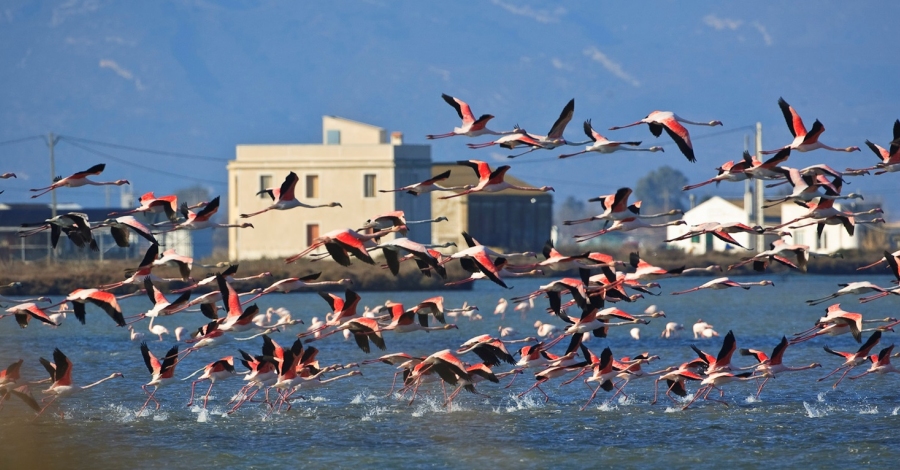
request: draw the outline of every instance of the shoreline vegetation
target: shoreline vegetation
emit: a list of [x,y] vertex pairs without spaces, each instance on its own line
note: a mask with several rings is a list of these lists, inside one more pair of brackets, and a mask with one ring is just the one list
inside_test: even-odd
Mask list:
[[[353,282],[351,289],[361,291],[391,291],[403,285],[403,290],[471,289],[474,282],[447,288],[439,276],[426,277],[416,270],[413,263],[403,263],[399,276],[394,276],[386,269],[373,270],[370,266],[356,260],[347,268],[328,260],[314,262],[304,258],[293,264],[285,264],[280,258],[239,262],[238,277],[250,276],[269,271],[273,276],[238,282],[238,286],[242,293],[257,288],[264,288],[281,279],[304,276],[321,271],[320,282],[350,278]],[[44,261],[25,262],[15,261],[0,261],[0,285],[21,281],[22,287],[4,289],[0,294],[8,296],[65,295],[79,288],[88,288],[125,280],[127,270],[134,270],[137,260],[127,260],[57,260],[52,265]],[[754,272],[749,265],[730,271],[723,270],[754,252],[713,253],[700,256],[688,255],[679,250],[645,250],[640,256],[649,263],[667,269],[681,267],[705,267],[713,264],[720,265],[723,271],[703,274],[704,277],[755,275],[767,275]],[[817,257],[809,260],[808,273],[834,275],[882,275],[889,274],[882,265],[858,272],[859,267],[876,262],[884,253],[855,251],[842,253],[842,257]],[[195,263],[192,273],[195,282],[222,270],[226,267],[202,267],[201,265],[213,266],[218,262],[214,258]],[[455,261],[447,264],[449,280],[463,279],[468,275]],[[179,278],[177,267],[162,266],[154,269],[154,274],[163,278]],[[577,270],[557,271],[545,269],[544,277],[578,277]],[[794,270],[773,262],[766,272],[773,275],[781,275]],[[137,291],[136,286],[130,285],[112,290],[117,296]],[[543,257],[536,258],[515,258],[512,263],[539,263]],[[620,260],[628,260],[628,250],[607,252]],[[190,284],[182,281],[172,281],[165,290],[177,289]],[[197,293],[209,292],[209,288],[198,288]],[[375,264],[380,267],[382,262],[379,256]],[[563,253],[575,252],[564,248]]]

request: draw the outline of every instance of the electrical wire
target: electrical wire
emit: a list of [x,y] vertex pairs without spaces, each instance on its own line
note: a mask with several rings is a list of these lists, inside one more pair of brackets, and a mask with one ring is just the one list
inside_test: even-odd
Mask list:
[[216,185],[225,185],[227,182],[220,180],[210,180],[188,176],[151,167],[139,164],[101,152],[73,141],[70,139],[66,139],[65,142],[73,146],[102,157],[106,158],[134,167],[155,173],[192,181],[203,182]]
[[61,139],[102,146],[151,154],[207,161],[224,162],[228,161],[228,158],[222,158],[199,155],[142,148],[100,141],[69,136],[60,136]]
[[36,136],[31,136],[5,141],[0,142],[0,145],[5,145],[17,143],[36,139],[40,139],[44,137],[45,136],[39,135],[34,135]]

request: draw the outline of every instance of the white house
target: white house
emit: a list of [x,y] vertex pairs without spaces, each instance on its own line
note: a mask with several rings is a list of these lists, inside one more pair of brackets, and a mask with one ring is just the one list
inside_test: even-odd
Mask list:
[[[749,221],[749,217],[744,208],[744,199],[725,199],[718,196],[714,196],[709,199],[686,211],[683,217],[688,225],[667,226],[667,239],[671,239],[687,233],[691,226],[709,222],[731,223],[737,222],[752,226],[757,224]],[[669,243],[668,246],[680,249],[690,254],[701,255],[711,251],[723,252],[737,249],[743,251],[740,247],[736,247],[717,238],[710,234],[707,234]],[[766,225],[776,225],[780,220],[778,207],[764,210],[764,218]],[[752,245],[749,234],[741,233],[732,235],[735,240],[743,246],[748,247]]]
[[[819,253],[832,253],[842,250],[855,250],[860,248],[860,226],[856,226],[854,236],[849,235],[843,225],[825,225],[821,237],[817,237],[817,223],[805,227],[793,229],[787,227],[783,228],[792,234],[793,243],[809,246],[810,250]],[[781,205],[782,223],[790,221],[802,216],[809,210],[796,204],[786,203]],[[809,224],[809,220],[796,222],[790,226],[797,226]],[[834,203],[834,209],[842,210],[839,203]]]

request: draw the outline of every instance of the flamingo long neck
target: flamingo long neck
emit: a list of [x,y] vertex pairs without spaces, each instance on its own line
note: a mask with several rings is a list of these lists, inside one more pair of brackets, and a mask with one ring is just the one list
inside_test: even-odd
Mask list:
[[81,390],[86,390],[96,386],[102,383],[117,377],[117,374],[113,374],[109,376],[95,382],[91,384],[87,385],[81,387]]
[[436,217],[436,218],[425,220],[410,221],[406,221],[406,225],[413,224],[430,223],[434,223],[444,220],[439,217]]

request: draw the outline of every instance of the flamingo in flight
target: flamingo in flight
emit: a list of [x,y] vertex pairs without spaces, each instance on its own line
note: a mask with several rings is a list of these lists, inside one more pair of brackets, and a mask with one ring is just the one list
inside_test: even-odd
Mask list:
[[825,376],[817,379],[817,382],[821,381],[838,372],[843,369],[846,369],[833,387],[835,389],[851,369],[863,363],[867,360],[869,353],[873,347],[879,343],[882,335],[882,331],[875,331],[863,345],[854,353],[833,350],[827,346],[823,347],[826,352],[842,357],[845,361],[844,363]]
[[296,199],[295,192],[295,188],[299,178],[296,173],[292,171],[286,178],[280,188],[268,188],[258,192],[257,195],[266,194],[274,201],[272,205],[262,210],[253,213],[240,215],[241,218],[248,218],[273,210],[286,210],[298,207],[310,208],[331,207],[343,207],[339,202],[317,205],[309,205],[302,203]]
[[117,326],[124,326],[126,325],[121,308],[114,294],[97,289],[77,289],[70,293],[63,302],[72,302],[74,314],[80,323],[85,324],[86,320],[86,303],[89,302],[101,308],[116,322]]
[[664,213],[645,215],[640,215],[641,200],[629,205],[628,200],[633,191],[630,187],[621,187],[613,194],[597,196],[588,200],[588,202],[599,202],[604,212],[588,218],[568,221],[564,221],[564,225],[568,226],[591,222],[597,220],[616,221],[634,218],[655,218],[683,214],[682,210],[674,209]]
[[434,135],[427,135],[426,138],[430,140],[451,137],[460,135],[470,137],[475,137],[483,135],[503,135],[509,132],[496,132],[486,128],[487,122],[495,117],[489,114],[485,114],[476,119],[469,105],[463,101],[459,99],[446,94],[441,94],[444,101],[454,108],[462,121],[461,127],[454,128],[452,132]]
[[665,151],[662,147],[656,146],[645,148],[633,148],[641,145],[641,141],[628,141],[624,142],[616,141],[610,141],[592,128],[591,120],[589,119],[584,122],[584,131],[594,144],[588,146],[583,150],[579,152],[568,154],[561,154],[558,158],[563,159],[590,152],[595,152],[603,154],[607,154],[622,150],[623,151],[643,151],[652,152]]
[[883,349],[878,354],[869,356],[869,359],[872,364],[868,370],[861,374],[849,377],[852,380],[857,379],[869,374],[874,373],[881,375],[889,373],[900,373],[900,370],[891,364],[890,360],[894,346],[893,344]]
[[92,250],[99,251],[99,247],[93,237],[87,214],[78,212],[70,212],[36,223],[24,223],[21,227],[38,227],[30,230],[24,230],[17,233],[21,237],[26,237],[34,235],[48,229],[51,229],[51,247],[56,248],[61,234],[65,233],[70,240],[79,248],[89,245]]
[[878,170],[873,174],[880,175],[887,173],[900,171],[900,119],[895,121],[893,128],[893,135],[894,139],[890,144],[889,149],[886,149],[868,140],[865,141],[866,145],[872,150],[881,161],[872,167],[861,169],[846,169],[847,172],[861,173],[870,170]]
[[128,215],[125,215],[114,218],[106,219],[91,229],[96,229],[104,227],[109,227],[113,238],[117,246],[122,247],[130,247],[129,230],[133,232],[147,240],[152,244],[157,244],[159,243],[147,226],[140,222],[135,217]]
[[440,197],[440,199],[448,199],[479,192],[499,192],[508,189],[514,189],[524,191],[531,191],[542,192],[555,191],[553,187],[545,186],[539,188],[535,187],[530,187],[518,186],[505,181],[504,179],[506,172],[510,169],[510,165],[503,165],[492,171],[490,165],[484,161],[472,160],[466,160],[464,161],[457,161],[457,165],[469,166],[474,170],[479,179],[478,185],[453,195]]
[[421,194],[425,194],[436,191],[450,191],[464,189],[470,189],[471,185],[456,187],[446,187],[442,186],[438,183],[449,178],[452,170],[448,170],[440,174],[426,180],[391,190],[378,190],[383,193],[398,192],[405,192],[417,196]]
[[164,233],[179,230],[198,230],[210,228],[254,228],[252,224],[248,223],[238,224],[227,224],[213,223],[210,219],[215,215],[218,210],[220,202],[220,198],[218,195],[198,212],[194,212],[188,208],[187,204],[183,203],[180,210],[185,220],[179,223],[175,224],[170,228],[160,233]]
[[[141,347],[141,352],[146,366],[151,374],[151,380],[146,384],[141,386],[148,397],[146,401],[136,414],[138,417],[148,405],[151,400],[155,402],[157,411],[160,407],[160,403],[153,397],[160,387],[171,384],[175,381],[174,373],[178,355],[178,346],[176,345],[169,349],[161,363],[150,351],[146,342],[142,342]],[[154,390],[150,392],[147,387],[153,386]]]
[[398,231],[397,226],[392,228],[368,234],[361,234],[351,229],[340,229],[328,232],[312,241],[311,245],[298,254],[285,259],[286,264],[292,263],[320,247],[324,246],[335,261],[343,266],[351,265],[349,254],[366,263],[374,265],[374,261],[368,253],[366,242],[379,239],[387,234]]
[[771,154],[776,153],[784,149],[794,149],[801,152],[806,152],[818,149],[822,149],[834,151],[849,152],[860,151],[860,147],[854,146],[843,148],[834,148],[821,143],[818,139],[825,129],[820,121],[816,120],[811,129],[807,131],[800,116],[783,98],[779,98],[778,103],[790,131],[794,138],[792,143],[781,148],[772,150],[762,151],[761,154]]
[[760,163],[756,160],[746,151],[745,159],[736,163],[732,160],[728,161],[716,169],[718,173],[716,176],[705,181],[691,185],[684,186],[681,190],[686,191],[694,189],[713,183],[717,186],[723,181],[732,182],[738,182],[747,180],[750,176],[745,170],[753,168]]
[[689,227],[686,233],[674,238],[665,240],[665,242],[679,241],[706,234],[710,234],[727,243],[746,249],[731,236],[731,234],[738,233],[759,234],[764,233],[764,228],[757,226],[751,227],[745,224],[738,222],[723,223],[715,222],[706,222]]
[[61,187],[68,187],[73,188],[88,185],[99,186],[114,185],[119,186],[131,183],[127,180],[123,179],[109,182],[95,182],[88,179],[88,176],[101,174],[105,168],[105,164],[101,163],[93,166],[85,171],[78,172],[64,178],[58,175],[54,180],[54,183],[50,186],[42,188],[30,189],[31,192],[41,192],[30,197],[35,198]]
[[753,349],[740,349],[740,354],[746,356],[752,356],[760,363],[756,366],[756,370],[765,378],[758,388],[756,396],[758,398],[761,392],[769,380],[778,374],[783,372],[800,371],[814,368],[822,366],[818,363],[813,363],[807,366],[799,367],[787,367],[782,363],[783,355],[790,343],[784,335],[780,342],[774,349],[771,357],[767,356],[764,352]]
[[59,325],[49,318],[49,316],[34,303],[25,303],[16,305],[6,310],[7,314],[0,316],[0,318],[11,315],[15,317],[16,321],[21,328],[26,328],[30,319],[32,317],[44,323],[54,326],[58,326]]
[[202,375],[192,382],[191,389],[191,395],[187,406],[189,407],[193,405],[196,384],[205,380],[210,380],[210,385],[207,392],[204,397],[204,404],[203,408],[206,409],[211,390],[216,381],[225,379],[236,374],[233,361],[233,356],[227,356],[211,363],[202,368],[193,374],[181,380],[187,380],[198,372],[203,371]]
[[647,116],[639,121],[627,125],[610,127],[610,130],[616,130],[648,123],[651,132],[655,137],[659,137],[664,129],[677,145],[681,151],[690,162],[696,162],[693,148],[688,130],[681,123],[710,126],[721,126],[723,122],[716,120],[705,122],[695,122],[684,119],[669,111],[653,111]]
[[[123,212],[113,212],[108,215],[113,216],[122,216],[137,213],[155,213],[164,212],[169,220],[173,222],[177,221],[178,204],[176,195],[169,195],[157,197],[152,191],[140,196],[139,201],[140,205],[138,208]],[[201,202],[192,206],[188,206],[188,209],[194,209],[206,206],[208,202]]]
[[733,281],[726,277],[721,277],[707,282],[697,287],[677,292],[673,292],[672,295],[679,295],[698,291],[704,289],[709,289],[718,290],[735,287],[739,287],[748,290],[753,286],[764,286],[769,285],[774,286],[774,282],[767,280],[756,282],[739,282]]
[[[538,149],[553,149],[565,145],[582,145],[590,143],[591,140],[580,142],[568,142],[563,136],[566,127],[573,117],[575,104],[572,98],[564,107],[559,116],[549,131],[547,136],[532,135],[522,131],[517,134],[519,142],[532,147],[527,151],[517,155],[511,155],[507,158],[515,158],[529,153]],[[590,134],[588,137],[594,138]]]
[[41,410],[38,414],[39,417],[54,401],[60,398],[64,398],[92,388],[114,378],[124,377],[122,373],[116,372],[106,377],[88,385],[83,386],[73,385],[71,376],[73,365],[71,361],[60,349],[56,348],[53,353],[53,363],[42,357],[38,359],[50,376],[51,386],[42,392],[51,399]]

